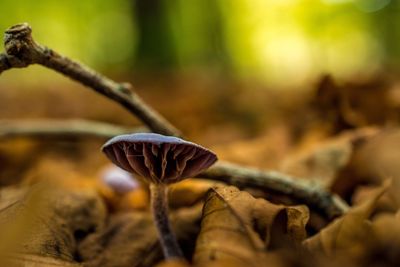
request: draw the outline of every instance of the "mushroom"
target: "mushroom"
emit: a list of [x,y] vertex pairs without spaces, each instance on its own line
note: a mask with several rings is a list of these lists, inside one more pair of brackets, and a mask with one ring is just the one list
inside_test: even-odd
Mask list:
[[115,192],[120,195],[123,195],[136,189],[140,186],[139,182],[134,178],[132,174],[116,166],[112,165],[111,166],[104,170],[101,174],[101,178],[103,183],[109,187]]
[[131,134],[116,136],[104,144],[102,150],[112,162],[121,168],[129,172],[140,176],[150,183],[150,192],[151,204],[153,216],[159,236],[164,255],[166,259],[175,258],[183,258],[183,254],[177,242],[176,237],[171,228],[168,216],[167,185],[178,182],[186,178],[194,176],[212,165],[217,159],[216,155],[208,149],[196,144],[176,137],[168,136],[152,133],[136,133]]

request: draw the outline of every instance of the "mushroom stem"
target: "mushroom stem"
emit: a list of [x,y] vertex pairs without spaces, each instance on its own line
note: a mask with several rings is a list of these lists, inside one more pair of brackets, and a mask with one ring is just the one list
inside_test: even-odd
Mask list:
[[166,259],[175,258],[183,258],[183,254],[179,246],[175,235],[172,230],[168,216],[168,208],[167,189],[167,185],[161,183],[157,184],[151,183],[150,186],[151,200],[151,204],[153,216],[159,236],[160,241],[163,251],[164,255]]

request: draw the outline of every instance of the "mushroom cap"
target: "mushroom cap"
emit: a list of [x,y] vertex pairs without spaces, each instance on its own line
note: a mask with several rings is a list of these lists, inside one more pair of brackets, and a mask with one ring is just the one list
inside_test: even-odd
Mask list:
[[137,179],[134,178],[133,174],[130,173],[114,165],[112,165],[103,170],[101,174],[101,179],[103,183],[112,189],[116,192],[120,194],[124,194],[137,189],[141,186]]
[[108,141],[103,145],[102,150],[113,163],[125,170],[143,177],[153,183],[161,183],[168,184],[177,182],[185,178],[192,177],[211,166],[217,160],[217,156],[209,150],[199,145],[176,137],[168,136],[152,133],[136,133],[132,134],[120,135],[113,138]]

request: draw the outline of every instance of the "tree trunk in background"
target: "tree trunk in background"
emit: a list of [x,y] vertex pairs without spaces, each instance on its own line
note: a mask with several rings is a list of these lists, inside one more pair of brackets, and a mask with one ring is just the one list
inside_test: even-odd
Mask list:
[[138,33],[138,45],[136,51],[135,64],[137,68],[148,69],[163,69],[172,67],[176,65],[176,58],[171,35],[165,10],[165,4],[163,0],[133,0],[134,17]]
[[377,12],[371,13],[372,21],[372,26],[375,30],[374,34],[381,44],[386,54],[385,62],[387,66],[384,67],[394,68],[398,68],[400,65],[399,61],[400,57],[400,50],[399,46],[400,34],[398,15],[400,11],[400,3],[396,1],[392,1],[388,6]]

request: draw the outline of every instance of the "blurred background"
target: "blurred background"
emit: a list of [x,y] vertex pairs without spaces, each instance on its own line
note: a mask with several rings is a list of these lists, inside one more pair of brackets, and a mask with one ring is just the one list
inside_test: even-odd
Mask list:
[[151,0],[147,1],[129,0],[108,1],[104,0],[86,1],[71,0],[62,2],[49,0],[29,1],[1,0],[0,8],[8,13],[0,20],[0,27],[4,30],[11,25],[21,22],[29,22],[34,30],[35,38],[40,42],[56,49],[64,54],[77,59],[101,71],[126,72],[153,71],[204,72],[210,75],[227,75],[243,79],[255,79],[272,87],[304,87],[325,72],[341,80],[358,75],[373,75],[387,67],[398,67],[400,30],[398,19],[399,1],[383,0],[238,0],[233,1],[199,0],[188,1],[180,0]]
[[[130,81],[140,95],[192,139],[211,146],[226,145],[239,140],[256,140],[255,144],[260,144],[261,140],[281,140],[273,145],[284,149],[311,136],[330,136],[348,129],[374,125],[397,125],[400,118],[400,86],[398,79],[400,48],[400,1],[386,0],[239,0],[232,1],[210,0],[113,0],[76,0],[62,1],[40,0],[1,0],[0,9],[5,13],[0,20],[0,30],[4,31],[13,24],[27,21],[32,27],[35,40],[69,57],[78,60],[119,82]],[[116,104],[70,80],[41,66],[30,66],[29,68],[4,72],[0,78],[0,119],[63,118],[84,118],[131,126],[140,123]],[[242,153],[246,143],[236,153],[248,157],[248,153]],[[274,160],[279,161],[275,150]]]

